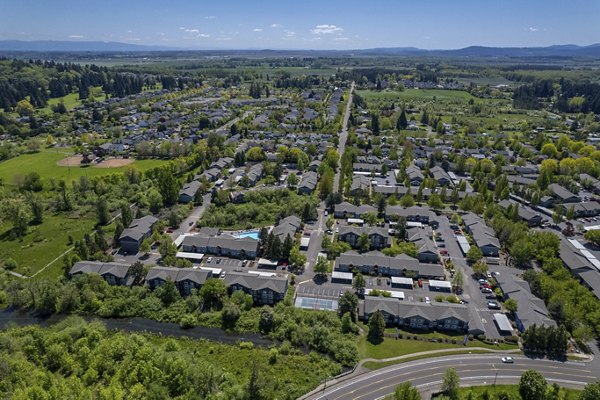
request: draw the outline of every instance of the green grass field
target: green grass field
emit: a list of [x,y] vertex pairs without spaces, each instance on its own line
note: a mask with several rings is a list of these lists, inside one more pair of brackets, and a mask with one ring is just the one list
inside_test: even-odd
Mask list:
[[[82,104],[82,102],[79,98],[79,93],[71,93],[67,95],[59,98],[52,98],[48,100],[46,107],[40,108],[39,111],[40,112],[48,114],[52,113],[52,107],[58,104],[63,101],[68,111]],[[91,87],[90,92],[96,101],[101,101],[105,99],[105,95],[101,87]]]
[[[500,350],[498,349],[506,350],[517,349],[517,347],[512,345],[502,344],[497,346],[484,343],[480,341],[469,341],[466,346],[462,346],[462,336],[457,339],[457,344],[413,340],[411,339],[395,339],[386,337],[383,342],[377,345],[372,344],[367,340],[366,336],[362,336],[359,340],[358,345],[359,356],[361,359],[366,358],[383,359],[411,354],[426,351],[455,348],[468,350],[469,348],[478,347],[493,349]],[[434,332],[428,335],[418,335],[426,337],[446,338],[446,335]]]
[[[18,263],[15,272],[27,275],[33,274],[67,250],[71,246],[67,244],[69,234],[75,241],[83,238],[84,234],[91,233],[96,220],[89,217],[68,217],[64,215],[54,215],[46,212],[42,225],[36,226],[30,226],[27,234],[22,238],[10,240],[7,235],[10,228],[8,224],[0,225],[0,265],[10,257]],[[53,266],[52,271],[43,271],[54,277],[61,274],[62,263],[59,259]]]
[[142,171],[159,166],[166,162],[162,160],[137,160],[128,166],[113,168],[81,167],[69,167],[57,165],[57,162],[71,155],[70,149],[45,149],[38,153],[26,154],[8,160],[0,163],[0,178],[7,184],[13,184],[17,175],[23,176],[31,172],[38,172],[43,179],[55,178],[56,180],[63,179],[69,182],[82,176],[93,177],[116,173],[124,172],[129,166],[133,166]]

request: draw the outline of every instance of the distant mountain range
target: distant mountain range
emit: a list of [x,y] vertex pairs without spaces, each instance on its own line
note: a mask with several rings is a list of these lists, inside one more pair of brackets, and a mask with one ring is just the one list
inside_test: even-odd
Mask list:
[[87,41],[34,41],[0,40],[0,52],[139,52],[149,52],[170,51],[174,52],[191,51],[207,54],[243,54],[270,55],[307,54],[322,55],[326,54],[335,55],[345,54],[383,56],[424,56],[447,57],[600,57],[600,44],[581,46],[569,44],[544,47],[496,47],[474,46],[459,49],[443,50],[428,50],[411,47],[400,47],[345,50],[247,50],[199,50],[169,47],[141,45],[117,42]]

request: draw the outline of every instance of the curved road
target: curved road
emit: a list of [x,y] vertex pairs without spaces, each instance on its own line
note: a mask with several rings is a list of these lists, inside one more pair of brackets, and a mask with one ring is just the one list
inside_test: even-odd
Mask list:
[[461,384],[465,386],[500,384],[513,384],[518,382],[522,373],[530,369],[536,370],[543,374],[550,383],[557,383],[562,386],[580,388],[588,383],[597,381],[600,376],[600,367],[597,362],[588,363],[568,361],[564,362],[541,359],[533,359],[522,356],[513,356],[515,364],[503,364],[501,360],[502,354],[485,355],[460,355],[413,361],[376,370],[336,384],[307,397],[306,400],[377,400],[393,392],[394,388],[405,381],[409,381],[428,399],[431,393],[440,388],[444,372],[449,368],[455,368],[461,379]]

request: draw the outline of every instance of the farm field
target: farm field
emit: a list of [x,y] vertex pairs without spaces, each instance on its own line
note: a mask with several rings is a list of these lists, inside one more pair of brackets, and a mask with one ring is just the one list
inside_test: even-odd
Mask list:
[[[92,177],[105,175],[118,172],[123,172],[129,167],[102,168],[98,168],[94,166],[84,167],[71,167],[61,166],[56,163],[73,154],[67,149],[45,149],[38,153],[22,155],[4,162],[0,163],[0,179],[7,184],[13,184],[16,176],[23,176],[29,173],[34,172],[39,173],[42,179],[54,178],[58,180],[63,179],[70,181],[78,178],[82,176]],[[159,166],[166,162],[162,160],[136,160],[129,166],[133,166],[142,171]]]

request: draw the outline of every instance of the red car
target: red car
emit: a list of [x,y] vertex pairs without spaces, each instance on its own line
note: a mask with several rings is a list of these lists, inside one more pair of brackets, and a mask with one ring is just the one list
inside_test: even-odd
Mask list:
[[444,255],[448,255],[448,251],[444,249],[445,250],[441,250],[440,253],[440,254]]

